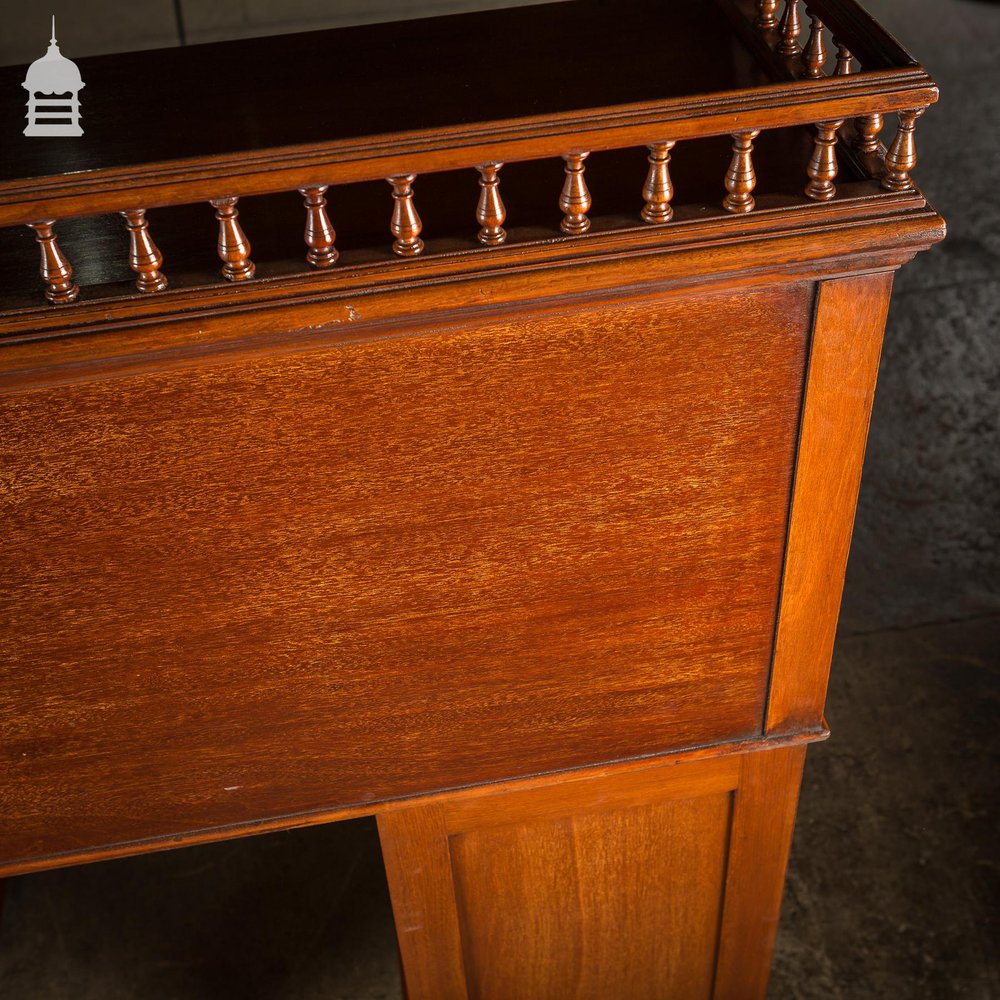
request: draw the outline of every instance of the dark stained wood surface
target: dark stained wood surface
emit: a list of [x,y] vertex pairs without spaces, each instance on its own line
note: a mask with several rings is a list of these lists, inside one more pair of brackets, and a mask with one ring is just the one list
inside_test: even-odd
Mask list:
[[812,296],[809,285],[513,318],[448,333],[52,388],[3,399],[6,545],[2,572],[3,619],[19,623],[6,637],[1,684],[6,812],[0,857],[6,860],[382,798],[750,736],[761,727]]
[[[25,111],[24,67],[0,67],[0,134],[5,136],[0,181],[76,171],[310,143],[572,111],[727,90],[754,82],[732,57],[729,27],[713,3],[663,3],[658,0],[629,0],[625,12],[619,4],[586,0],[389,23],[80,59],[84,139],[36,139],[21,136]],[[501,67],[507,58],[516,60],[516,73]],[[73,56],[64,39],[64,55]]]

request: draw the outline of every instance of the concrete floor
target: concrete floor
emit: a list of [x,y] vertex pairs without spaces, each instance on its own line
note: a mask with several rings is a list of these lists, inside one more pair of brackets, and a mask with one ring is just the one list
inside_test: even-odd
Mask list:
[[[995,193],[1000,91],[995,55],[1000,49],[1000,7],[961,0],[870,0],[868,7],[921,56],[942,85],[943,101],[920,121],[918,178],[949,222],[950,240],[901,271],[892,308],[827,709],[834,738],[810,751],[771,988],[774,999],[999,998],[997,783],[1000,651],[1000,354],[996,332],[1000,303],[1000,200]],[[401,993],[389,910],[372,823],[358,822],[11,879],[0,941],[0,995],[7,1000],[91,1000],[397,998]]]

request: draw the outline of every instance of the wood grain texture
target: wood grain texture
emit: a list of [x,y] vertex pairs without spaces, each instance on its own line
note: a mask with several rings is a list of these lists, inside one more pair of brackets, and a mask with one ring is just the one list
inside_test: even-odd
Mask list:
[[452,837],[451,850],[471,996],[483,1000],[505,1000],[513,995],[532,1000],[559,997],[575,1000],[627,998],[710,1000],[725,866],[731,795],[719,793],[675,801],[635,802],[627,809],[579,813],[515,824],[505,815],[505,825]]
[[768,982],[805,755],[805,748],[796,747],[744,755],[733,815],[717,971],[713,1000],[765,1000]]
[[634,997],[694,1000],[764,1000],[804,753],[803,748],[786,748],[680,764],[662,763],[637,772],[612,768],[599,777],[501,794],[484,789],[455,801],[445,799],[430,810],[404,809],[380,826],[398,924],[407,935],[404,966],[410,1000],[436,998],[433,975],[452,985],[445,994],[487,1000],[569,998],[573,1000],[630,1000]]
[[767,732],[778,734],[820,727],[867,435],[893,274],[878,273],[821,282],[810,351],[808,378],[795,481],[767,718]]
[[20,624],[5,640],[1,693],[6,815],[0,856],[4,861],[533,773],[752,735],[761,723],[813,287],[803,286],[514,318],[431,336],[342,345],[339,349],[53,387],[2,400],[5,520],[9,526],[2,567],[4,618]]
[[[729,833],[732,793],[739,783],[741,757],[724,757],[682,764],[660,763],[637,772],[618,767],[599,776],[505,794],[483,789],[477,794],[442,802],[431,819],[419,820],[421,807],[394,813],[392,824],[380,824],[384,852],[394,861],[388,870],[397,925],[435,927],[442,923],[441,912],[449,907],[458,925],[462,951],[457,954],[450,917],[442,944],[432,932],[411,935],[403,966],[410,1000],[439,997],[435,987],[424,989],[429,968],[449,984],[461,979],[470,998],[547,998],[710,997],[712,987]],[[449,861],[449,878],[445,878],[441,852]]]
[[452,866],[443,804],[379,813],[378,826],[383,858],[392,902],[398,943],[405,974],[407,1000],[430,997],[440,1000],[470,1000],[463,964],[459,917],[454,904]]

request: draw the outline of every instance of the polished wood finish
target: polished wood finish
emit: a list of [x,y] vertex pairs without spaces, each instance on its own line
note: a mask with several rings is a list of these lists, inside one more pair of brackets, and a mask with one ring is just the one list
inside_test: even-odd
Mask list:
[[764,1000],[767,988],[805,754],[804,747],[777,749],[768,753],[743,756],[728,846],[725,905],[722,915],[713,1000]]
[[828,280],[820,286],[809,359],[806,399],[797,461],[767,717],[767,732],[777,734],[797,732],[820,727],[866,440],[892,281],[891,272]]
[[379,826],[410,1000],[464,1000],[469,997],[497,1000],[511,996],[587,998],[629,997],[751,1000],[764,997],[803,757],[801,748],[633,770],[567,781],[554,793],[532,790],[493,794],[380,815]]
[[838,132],[844,121],[824,122],[817,125],[813,152],[807,168],[809,181],[804,191],[809,198],[820,201],[832,199],[836,194],[835,182],[838,171],[838,166],[836,152]]
[[390,226],[390,230],[395,239],[391,247],[395,254],[402,257],[411,257],[421,254],[424,249],[424,242],[420,237],[422,223],[414,205],[413,184],[416,174],[407,174],[385,179],[392,186],[393,208]]
[[911,190],[914,185],[911,174],[917,162],[915,139],[916,122],[926,109],[919,108],[900,112],[897,133],[885,157],[885,173],[882,179],[882,186],[887,190],[899,192]]
[[883,116],[879,114],[872,114],[861,118],[856,121],[856,133],[854,145],[858,152],[864,154],[878,154],[881,145],[879,137],[883,127]]
[[506,210],[501,197],[499,187],[499,172],[503,163],[479,165],[480,185],[480,195],[477,207],[476,218],[481,227],[477,235],[479,242],[487,246],[496,246],[505,242],[508,236],[503,226],[506,217]]
[[780,55],[789,58],[798,56],[801,50],[798,38],[801,33],[801,22],[799,10],[799,0],[785,0],[785,4],[779,27],[780,39],[777,50]]
[[73,281],[73,268],[59,246],[54,230],[55,220],[47,220],[28,224],[34,232],[40,251],[40,274],[45,287],[45,297],[51,304],[61,304],[73,302],[79,297],[80,289]]
[[559,200],[559,206],[563,213],[563,218],[560,223],[560,228],[564,233],[575,235],[584,233],[592,226],[587,214],[593,204],[585,179],[585,162],[589,152],[563,153],[565,179]]
[[[419,336],[338,345],[214,366],[166,368],[0,397],[19,503],[18,527],[0,559],[4,616],[20,623],[16,650],[0,666],[0,681],[21,709],[1,753],[19,764],[7,789],[7,813],[18,820],[0,831],[0,859],[65,851],[70,832],[50,815],[74,816],[72,830],[96,847],[237,822],[245,814],[300,813],[694,745],[751,737],[762,725],[813,290],[809,282],[718,296],[645,299],[441,327]],[[161,670],[162,651],[196,659],[209,682],[192,691],[186,671]],[[213,722],[209,730],[176,730],[179,700]],[[588,390],[575,401],[565,393],[585,372]],[[417,770],[398,749],[404,742],[423,762]],[[84,657],[87,675],[58,669]],[[657,331],[683,325],[684,338],[662,338]],[[178,580],[198,602],[178,602]],[[105,761],[100,781],[90,768],[95,754]],[[130,430],[108,439],[109,420]],[[58,507],[46,482],[61,481]],[[99,708],[113,687],[114,713]],[[95,796],[107,811],[89,820]],[[53,617],[78,624],[53,630]],[[734,351],[753,363],[731,366]],[[238,502],[239,518],[220,516]],[[503,689],[496,704],[482,692]]]
[[723,206],[727,211],[738,214],[752,211],[755,206],[755,200],[752,193],[756,186],[757,181],[752,158],[753,140],[759,133],[758,129],[733,135],[732,159],[725,178],[725,186],[728,193],[723,201]]
[[223,263],[221,274],[227,281],[238,282],[253,279],[255,272],[255,265],[250,258],[251,245],[238,221],[237,196],[209,199],[216,212],[215,216],[219,223],[219,230],[217,248],[218,255]]
[[758,14],[755,25],[766,32],[777,28],[779,21],[778,13],[780,5],[780,0],[758,0]]
[[827,56],[824,37],[824,26],[819,17],[813,14],[810,19],[810,32],[806,47],[803,52],[803,62],[804,74],[807,78],[816,79],[824,77],[824,67]]
[[150,235],[148,222],[143,209],[124,210],[121,214],[125,220],[129,235],[129,265],[137,275],[135,284],[138,291],[145,293],[160,291],[166,288],[169,282],[160,270],[163,264],[163,257]]
[[[86,142],[61,144],[59,158],[43,156],[45,143],[19,143],[0,162],[0,225],[197,202],[227,193],[240,196],[294,190],[317,183],[342,184],[416,172],[471,168],[489,161],[557,157],[570,148],[596,150],[646,145],[665,135],[677,141],[753,128],[768,129],[931,105],[938,90],[925,70],[851,0],[818,0],[810,5],[828,28],[860,58],[867,71],[846,82],[830,77],[805,90],[783,68],[767,67],[764,78],[737,69],[724,13],[736,0],[664,5],[660,0],[636,0],[626,21],[613,3],[552,4],[432,19],[80,60],[87,85],[108,98],[89,112]],[[0,68],[0,122],[6,135],[23,128],[22,67]],[[158,127],[125,134],[120,122],[145,120],[149,99],[143,88],[121,87],[120,79],[171,79],[172,101],[158,109]],[[325,85],[339,95],[337,116],[317,115],[312,104],[301,100],[301,66],[324,65]],[[518,38],[516,72],[505,73],[500,87],[494,61],[481,57],[483,38]],[[407,51],[407,59],[381,59],[378,89],[370,87],[372,52]],[[249,65],[254,67],[254,87],[219,87],[219,78],[240,79]],[[746,26],[760,42],[756,5],[747,0]],[[598,67],[583,73],[578,53],[600,53]],[[262,113],[259,94],[266,92],[274,112]],[[574,44],[566,45],[567,16],[572,18]]]
[[[853,0],[810,0],[811,39],[799,57],[799,6],[789,0],[779,34],[774,0],[618,4],[582,1],[87,61],[84,76],[108,101],[93,110],[86,144],[16,144],[0,164],[0,226],[30,224],[42,248],[47,307],[21,230],[0,233],[0,421],[4,429],[4,545],[0,550],[0,667],[0,876],[359,816],[377,815],[410,997],[764,1000],[805,745],[826,736],[823,703],[892,273],[944,235],[944,223],[912,182],[914,117],[938,97],[928,73]],[[170,78],[173,95],[155,129],[121,130],[148,96],[117,82]],[[155,208],[157,240],[170,251],[171,289],[138,295],[121,258],[121,212],[131,228],[133,270],[148,291],[163,277],[144,211]],[[332,119],[302,97],[301,67],[319,65],[339,106]],[[203,201],[216,206],[224,278],[211,269]],[[901,113],[902,128],[885,160],[877,138],[883,115]],[[505,66],[483,56],[483,39],[518,39]],[[235,207],[248,194],[252,213],[256,267]],[[827,30],[837,45],[837,71],[823,76]],[[386,178],[393,192],[392,247],[386,240]],[[14,114],[0,85],[0,126]]]
[[669,222],[673,217],[672,199],[675,194],[669,171],[671,151],[676,144],[670,140],[650,145],[648,157],[649,168],[642,193],[645,203],[640,215],[644,221],[652,224]]
[[326,185],[298,189],[303,198],[306,215],[304,238],[307,248],[306,260],[314,268],[327,268],[336,263],[339,257],[339,253],[335,246],[336,233],[327,213],[325,193],[328,189]]
[[835,43],[837,50],[837,57],[834,76],[845,76],[853,74],[853,56],[848,47],[835,39]]

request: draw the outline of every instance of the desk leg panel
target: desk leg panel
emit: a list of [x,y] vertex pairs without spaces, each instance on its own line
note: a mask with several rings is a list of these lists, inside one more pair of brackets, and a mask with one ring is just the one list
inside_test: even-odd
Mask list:
[[450,800],[381,815],[379,823],[409,999],[454,998],[475,1000],[572,998],[576,1000],[628,998],[764,998],[803,750],[777,750],[684,763],[657,763],[646,770],[612,769],[590,779],[570,771],[562,783]]

